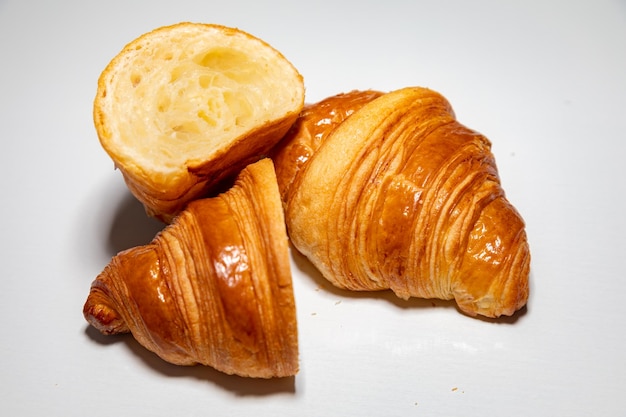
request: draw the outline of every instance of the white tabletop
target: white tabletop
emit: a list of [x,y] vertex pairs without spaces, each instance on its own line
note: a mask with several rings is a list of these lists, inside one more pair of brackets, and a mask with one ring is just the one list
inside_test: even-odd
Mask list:
[[[626,162],[626,3],[622,0],[572,1],[384,1],[380,2],[192,1],[34,1],[0,0],[0,102],[1,150],[0,262],[0,408],[6,416],[408,416],[626,416],[626,302],[626,274],[622,263],[626,257]],[[302,257],[294,253],[292,266],[300,337],[300,373],[294,378],[261,381],[228,376],[206,367],[179,367],[165,363],[127,336],[106,338],[89,328],[81,313],[91,282],[116,252],[151,240],[162,225],[146,217],[97,141],[91,114],[97,79],[104,66],[129,41],[153,28],[181,21],[209,22],[239,27],[269,42],[293,62],[305,78],[308,103],[345,90],[373,88],[387,90],[416,85],[437,89],[450,100],[460,121],[490,138],[507,195],[525,218],[532,252],[531,295],[526,311],[509,320],[489,321],[462,316],[451,304],[415,300],[403,302],[387,293],[361,295],[339,291],[323,281]]]

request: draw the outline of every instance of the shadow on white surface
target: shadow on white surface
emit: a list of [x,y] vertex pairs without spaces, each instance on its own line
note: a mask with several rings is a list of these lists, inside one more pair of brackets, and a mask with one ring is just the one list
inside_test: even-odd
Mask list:
[[[428,299],[412,298],[405,300],[398,297],[390,290],[380,291],[354,291],[344,290],[335,286],[327,280],[321,274],[305,256],[298,252],[295,247],[290,246],[291,253],[295,266],[302,275],[310,278],[316,285],[321,290],[341,298],[352,299],[376,299],[383,300],[399,309],[413,309],[417,310],[438,309],[454,309],[460,314],[469,317],[459,309],[455,301],[451,300]],[[514,324],[527,314],[528,308],[529,307],[525,306],[512,316],[505,316],[495,319],[480,316],[474,317],[471,319],[498,324]],[[532,281],[532,272],[530,280]]]
[[189,366],[181,366],[168,363],[138,343],[131,334],[113,335],[104,335],[92,326],[86,326],[85,335],[93,342],[100,345],[111,345],[117,343],[124,343],[129,351],[151,370],[164,377],[173,378],[189,378],[206,382],[240,396],[266,396],[274,394],[286,394],[295,393],[295,377],[268,379],[247,378],[223,373],[210,367],[201,365]]
[[113,216],[108,237],[107,246],[107,252],[112,256],[122,251],[136,246],[148,244],[165,225],[161,222],[147,215],[142,204],[128,191],[121,200]]

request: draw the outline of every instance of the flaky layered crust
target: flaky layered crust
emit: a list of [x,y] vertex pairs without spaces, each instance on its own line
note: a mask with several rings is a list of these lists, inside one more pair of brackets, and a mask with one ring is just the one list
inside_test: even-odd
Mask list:
[[121,172],[130,190],[144,205],[148,213],[168,223],[188,202],[213,192],[226,179],[232,179],[241,169],[265,155],[283,136],[296,119],[304,104],[304,83],[301,75],[283,55],[265,42],[241,30],[218,25],[183,22],[175,25],[159,28],[132,41],[111,61],[100,76],[94,106],[94,121],[100,142]]
[[292,189],[297,189],[301,170],[324,142],[329,134],[348,117],[363,106],[384,93],[372,90],[362,91],[355,90],[348,93],[344,93],[329,97],[319,102],[306,105],[296,121],[282,140],[272,151],[272,158],[275,162],[277,178],[282,200],[286,203],[290,198]]
[[131,332],[138,342],[168,362],[183,365],[204,364],[229,374],[263,378],[292,376],[298,372],[298,339],[295,307],[289,262],[286,230],[272,162],[265,159],[245,168],[230,191],[216,197],[194,201],[148,245],[130,249],[115,256],[93,283],[83,311],[88,322],[105,334]]
[[[511,315],[527,303],[530,256],[523,219],[506,198],[500,183],[490,141],[458,122],[450,105],[439,93],[423,88],[405,88],[373,98],[364,93],[366,104],[357,100],[357,109],[348,117],[325,128],[328,133],[321,144],[310,147],[304,163],[299,162],[297,149],[303,143],[310,142],[311,133],[330,114],[327,106],[311,106],[296,125],[296,129],[280,147],[287,150],[276,161],[278,173],[293,173],[293,178],[280,181],[289,235],[296,248],[309,258],[325,277],[338,287],[363,291],[391,289],[400,297],[455,299],[460,309],[468,314],[492,317]],[[343,115],[347,113],[339,96],[333,99]],[[345,98],[349,104],[357,92]]]

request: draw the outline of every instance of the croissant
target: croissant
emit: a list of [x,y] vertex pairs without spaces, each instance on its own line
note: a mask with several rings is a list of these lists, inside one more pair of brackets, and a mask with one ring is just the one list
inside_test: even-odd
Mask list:
[[147,245],[126,250],[115,256],[93,282],[83,310],[86,320],[103,334],[131,333],[139,343],[170,363],[182,365],[204,364],[228,374],[262,378],[293,376],[298,372],[298,342],[296,316],[289,261],[286,230],[273,165],[270,159],[264,159],[243,169],[232,188],[218,196],[193,201]]
[[455,300],[461,311],[472,316],[498,317],[512,314],[526,304],[529,292],[530,253],[523,219],[505,196],[488,139],[458,122],[448,101],[439,93],[425,88],[409,87],[387,93],[360,91],[339,95],[308,106],[275,151],[274,158],[288,232],[293,245],[317,267],[325,278],[340,288],[361,291],[390,290],[403,299],[413,297]]
[[106,67],[100,76],[93,110],[95,128],[102,146],[120,170],[129,189],[144,205],[148,214],[168,223],[189,201],[215,193],[247,165],[261,158],[281,139],[296,119],[304,104],[304,85],[302,76],[281,53],[263,41],[241,30],[218,25],[183,22],[153,30],[130,42]]

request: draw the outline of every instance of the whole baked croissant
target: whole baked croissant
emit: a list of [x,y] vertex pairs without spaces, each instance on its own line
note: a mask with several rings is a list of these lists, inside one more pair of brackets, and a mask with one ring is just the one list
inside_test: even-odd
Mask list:
[[216,197],[194,201],[148,245],[133,248],[116,255],[92,284],[83,312],[88,322],[104,334],[131,332],[138,342],[168,362],[183,365],[204,364],[226,373],[259,378],[292,376],[298,372],[298,342],[296,316],[289,261],[286,230],[272,162],[264,159],[244,169],[230,190]]
[[293,128],[279,145],[274,157],[289,236],[294,246],[312,262],[330,282],[341,288],[364,291],[390,289],[401,298],[418,297],[423,298],[454,299],[465,314],[492,317],[512,314],[526,304],[529,291],[530,252],[522,218],[504,196],[489,140],[458,122],[450,105],[444,97],[428,88],[410,87],[388,93],[361,91],[338,95],[306,107]]
[[182,22],[146,33],[131,42],[111,60],[100,76],[93,109],[94,123],[101,144],[122,174],[130,190],[144,206],[149,215],[168,223],[191,200],[214,194],[224,181],[233,179],[241,169],[265,155],[284,135],[296,119],[304,104],[304,82],[299,72],[281,53],[262,40],[238,29],[212,24]]

